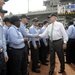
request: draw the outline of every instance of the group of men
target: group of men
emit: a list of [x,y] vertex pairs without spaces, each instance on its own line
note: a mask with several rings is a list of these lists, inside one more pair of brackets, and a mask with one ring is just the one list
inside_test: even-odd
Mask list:
[[[60,63],[60,68],[59,73],[63,73],[65,69],[64,58],[64,49],[66,49],[67,41],[68,41],[68,37],[64,28],[63,24],[57,21],[56,22],[57,18],[56,14],[52,14],[48,16],[49,21],[50,21],[50,26],[48,22],[48,21],[44,21],[43,23],[43,27],[39,30],[38,31],[38,26],[39,20],[36,18],[32,19],[32,24],[30,28],[29,29],[28,31],[26,28],[27,23],[28,25],[28,20],[30,19],[27,15],[23,14],[20,18],[18,16],[14,16],[10,17],[10,20],[9,18],[5,18],[5,20],[4,17],[4,13],[7,13],[7,11],[6,11],[1,8],[0,9],[0,74],[2,75],[6,75],[6,68],[7,70],[7,75],[9,74],[10,75],[27,75],[29,74],[27,70],[27,65],[28,49],[28,45],[27,43],[29,40],[30,44],[31,55],[32,63],[32,71],[38,73],[40,73],[40,69],[39,71],[40,66],[38,64],[39,62],[44,65],[48,66],[47,62],[48,62],[47,58],[49,51],[50,53],[50,68],[49,75],[53,75],[54,70],[55,66],[55,52],[57,53]],[[2,20],[3,18],[4,20],[5,24],[2,28]],[[4,0],[2,0],[1,7],[4,3]],[[6,66],[6,61],[7,63],[7,69]],[[7,45],[7,50],[6,48]]]
[[32,25],[29,29],[29,31],[26,27],[26,26],[28,23],[29,17],[23,14],[20,18],[17,16],[12,16],[10,19],[6,17],[4,20],[5,24],[3,27],[3,30],[5,35],[7,47],[7,51],[9,59],[7,63],[7,74],[14,75],[27,75],[29,74],[27,70],[27,65],[28,51],[29,51],[28,48],[28,40],[30,43],[31,56],[32,62],[32,71],[38,73],[40,73],[39,67],[40,69],[39,62],[40,62],[44,65],[48,66],[47,61],[48,63],[47,57],[49,50],[49,40],[48,42],[49,38],[48,36],[47,36],[43,38],[38,39],[40,38],[38,38],[38,34],[44,32],[44,31],[47,27],[48,25],[48,21],[44,21],[44,25],[42,29],[40,30],[38,30],[38,26],[39,20],[36,18],[32,19]]
[[68,35],[69,39],[67,43],[66,56],[66,63],[69,64],[73,64],[74,66],[75,62],[75,57],[74,59],[75,55],[75,24],[73,20],[72,20],[68,23],[68,27],[66,31]]

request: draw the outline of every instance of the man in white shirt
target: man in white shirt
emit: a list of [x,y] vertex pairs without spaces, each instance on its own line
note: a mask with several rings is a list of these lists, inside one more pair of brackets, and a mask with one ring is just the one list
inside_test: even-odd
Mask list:
[[50,14],[52,15],[48,15],[50,16],[48,17],[51,23],[44,32],[44,33],[41,34],[37,37],[44,37],[48,35],[50,36],[50,41],[51,39],[50,46],[50,70],[49,75],[52,75],[54,71],[55,65],[55,52],[57,53],[61,66],[60,64],[60,68],[59,73],[63,73],[65,68],[64,59],[64,49],[66,49],[66,45],[68,40],[68,36],[67,36],[66,32],[62,23],[56,21],[57,17],[55,14]]

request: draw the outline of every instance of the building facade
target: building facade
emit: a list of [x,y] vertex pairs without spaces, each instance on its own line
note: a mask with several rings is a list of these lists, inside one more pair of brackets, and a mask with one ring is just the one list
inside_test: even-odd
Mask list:
[[[71,20],[75,20],[75,0],[43,0],[43,5],[46,6],[46,10],[40,11],[33,11],[35,12],[30,11],[26,14],[32,19],[37,17],[41,23],[42,22],[44,21],[42,20],[47,20],[48,15],[50,15],[52,13],[56,13],[58,16],[58,20],[61,21],[65,26],[67,23],[68,22]],[[18,14],[19,17],[21,14]]]

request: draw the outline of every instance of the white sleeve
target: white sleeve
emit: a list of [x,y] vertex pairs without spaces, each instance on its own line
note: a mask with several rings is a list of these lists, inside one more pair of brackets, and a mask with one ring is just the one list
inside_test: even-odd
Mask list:
[[68,36],[64,27],[62,23],[61,24],[61,31],[63,38],[64,43],[67,43],[68,39]]
[[45,31],[41,34],[39,35],[41,38],[47,36],[48,34],[48,28],[50,27],[47,27]]

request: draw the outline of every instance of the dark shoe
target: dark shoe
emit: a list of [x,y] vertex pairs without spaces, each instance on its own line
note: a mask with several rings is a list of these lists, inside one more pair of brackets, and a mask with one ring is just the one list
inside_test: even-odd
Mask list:
[[58,73],[62,73],[66,71],[63,70],[59,70]]
[[40,68],[41,66],[40,60],[37,66],[37,68]]
[[46,63],[42,63],[43,65],[48,66],[48,64]]
[[37,68],[40,68],[42,66],[38,65]]
[[29,75],[29,72],[25,73],[27,74],[22,74],[25,75]]
[[40,60],[37,62],[40,63]]
[[71,64],[71,62],[64,62],[67,64]]
[[38,73],[42,72],[38,69],[36,69],[31,71]]
[[49,75],[53,75],[53,71],[51,71],[50,70]]
[[46,60],[46,62],[49,62],[49,60]]
[[27,72],[27,75],[29,75],[29,72]]

